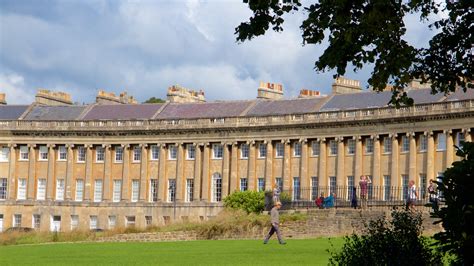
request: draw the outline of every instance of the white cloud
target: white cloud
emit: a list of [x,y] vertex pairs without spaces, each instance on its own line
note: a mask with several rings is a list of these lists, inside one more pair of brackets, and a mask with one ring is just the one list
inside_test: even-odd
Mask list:
[[6,95],[7,104],[23,104],[28,103],[33,101],[34,95],[29,89],[25,88],[25,81],[23,77],[17,74],[12,74],[0,73],[0,92],[5,93]]

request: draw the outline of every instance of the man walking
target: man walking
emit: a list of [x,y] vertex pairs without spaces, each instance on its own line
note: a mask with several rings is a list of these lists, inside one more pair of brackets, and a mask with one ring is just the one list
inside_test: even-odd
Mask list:
[[271,228],[264,240],[264,244],[268,243],[270,237],[276,232],[279,243],[283,245],[287,243],[282,239],[280,230],[279,229],[279,211],[278,211],[281,207],[281,202],[276,202],[270,213],[271,215]]

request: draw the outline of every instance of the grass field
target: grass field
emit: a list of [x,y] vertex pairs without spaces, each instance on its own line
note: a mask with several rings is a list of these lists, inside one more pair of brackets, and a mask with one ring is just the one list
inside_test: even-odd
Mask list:
[[[331,247],[327,238],[320,239],[288,240],[286,245],[279,245],[276,240],[271,240],[266,246],[259,240],[218,240],[179,242],[139,243],[130,242],[126,243],[65,243],[7,246],[0,246],[0,265],[327,265],[329,255],[326,250]],[[343,242],[342,238],[330,239],[336,249],[341,247]]]

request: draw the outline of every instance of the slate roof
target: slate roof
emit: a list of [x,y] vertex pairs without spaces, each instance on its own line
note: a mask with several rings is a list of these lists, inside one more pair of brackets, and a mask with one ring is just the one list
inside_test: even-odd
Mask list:
[[34,106],[30,111],[24,118],[23,120],[74,120],[78,118],[87,106]]
[[154,115],[164,104],[117,104],[115,105],[95,105],[87,112],[83,118],[83,120],[105,120],[109,119],[118,120],[138,120],[151,119]]
[[27,105],[0,105],[0,120],[17,120],[26,110],[29,106]]
[[384,91],[379,93],[373,92],[366,92],[347,94],[339,94],[335,95],[321,107],[321,111],[333,111],[340,110],[357,109],[377,107],[386,107],[391,98],[392,92],[390,91]]
[[463,100],[474,99],[474,89],[467,89],[465,93],[463,90],[458,90],[455,92],[447,96],[446,101],[454,101]]
[[413,89],[408,91],[407,93],[408,97],[409,97],[413,98],[415,105],[418,104],[431,103],[438,102],[444,100],[445,97],[443,93],[431,94],[431,90],[432,89],[429,88],[425,89]]
[[285,100],[258,100],[255,106],[254,106],[247,112],[246,116],[265,116],[269,115],[292,114],[306,113],[313,112],[317,112],[326,99],[328,98],[324,97],[319,98],[308,98]]
[[250,107],[253,101],[230,101],[228,102],[218,102],[196,103],[171,103],[166,106],[160,113],[156,118],[159,119],[171,119],[180,118],[184,119],[203,118],[231,117],[239,116],[249,107]]

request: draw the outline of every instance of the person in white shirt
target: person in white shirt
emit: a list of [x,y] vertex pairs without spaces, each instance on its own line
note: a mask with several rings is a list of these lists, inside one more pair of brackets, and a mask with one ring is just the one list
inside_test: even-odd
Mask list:
[[418,196],[416,190],[415,182],[412,180],[410,180],[408,186],[408,193],[407,197],[406,210],[413,210]]

